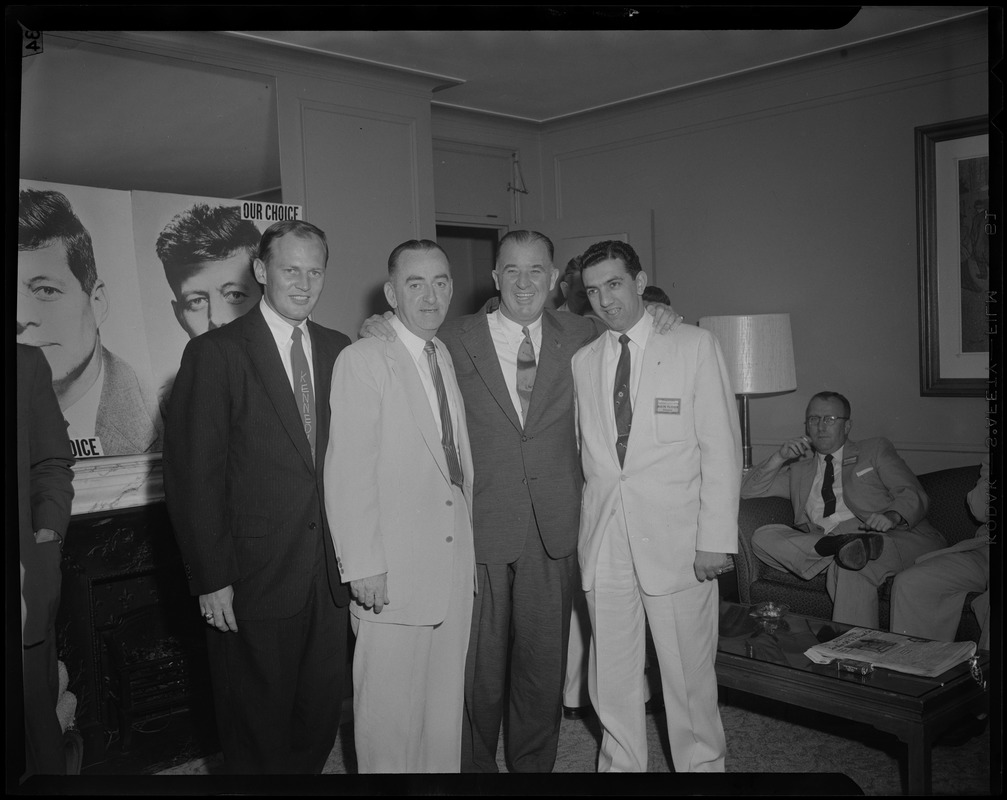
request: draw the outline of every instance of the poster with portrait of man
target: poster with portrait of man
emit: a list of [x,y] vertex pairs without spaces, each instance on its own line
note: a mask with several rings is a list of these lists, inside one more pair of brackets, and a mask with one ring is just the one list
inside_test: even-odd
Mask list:
[[19,185],[17,305],[17,342],[41,348],[52,371],[53,387],[67,423],[75,457],[117,456],[157,452],[161,449],[161,417],[157,407],[135,263],[130,192],[24,180]]
[[261,287],[255,278],[252,265],[261,235],[272,221],[247,219],[247,203],[238,200],[134,191],[132,197],[135,255],[141,292],[147,339],[151,344],[150,359],[161,408],[165,408],[184,347],[191,338],[228,323],[252,309],[262,296]]

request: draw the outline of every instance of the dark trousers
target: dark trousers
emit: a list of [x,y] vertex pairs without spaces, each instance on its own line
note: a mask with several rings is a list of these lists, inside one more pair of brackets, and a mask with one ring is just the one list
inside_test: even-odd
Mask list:
[[332,601],[324,574],[316,578],[306,607],[292,618],[276,620],[237,620],[238,632],[208,630],[208,649],[220,741],[227,771],[236,774],[320,774],[335,743],[344,695],[348,615],[347,608],[337,608]]
[[501,725],[506,710],[505,751],[508,768],[515,772],[550,772],[554,766],[559,735],[576,555],[552,560],[544,550],[538,529],[532,520],[521,557],[511,564],[477,564],[478,582],[466,668],[465,710],[461,767],[463,772],[497,772],[496,754]]
[[66,775],[66,759],[63,746],[63,735],[56,713],[59,685],[55,628],[51,626],[45,640],[37,644],[22,649],[26,748],[26,775]]

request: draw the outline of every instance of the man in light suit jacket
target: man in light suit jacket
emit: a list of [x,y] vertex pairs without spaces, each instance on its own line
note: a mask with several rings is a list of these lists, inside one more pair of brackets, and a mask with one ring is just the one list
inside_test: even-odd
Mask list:
[[192,339],[185,348],[168,409],[163,465],[166,500],[192,591],[207,622],[210,665],[219,732],[227,770],[240,773],[320,773],[334,743],[339,724],[346,656],[348,595],[340,583],[322,499],[323,469],[329,430],[329,388],[335,356],[350,342],[346,336],[307,320],[324,285],[328,248],[323,232],[308,222],[278,222],[264,232],[253,270],[265,293],[259,305],[232,323]]
[[606,241],[591,246],[582,256],[582,277],[591,305],[611,331],[575,354],[573,368],[585,481],[578,554],[593,632],[589,678],[589,692],[603,728],[598,771],[647,771],[647,744],[644,701],[645,622],[649,622],[661,675],[671,754],[676,772],[724,771],[726,744],[718,709],[714,665],[718,632],[718,596],[716,578],[737,551],[737,520],[742,460],[737,407],[718,343],[707,331],[683,324],[669,336],[654,336],[641,299],[647,280],[635,251],[626,242]]
[[331,392],[332,419],[325,468],[325,503],[341,574],[353,594],[352,623],[356,638],[353,667],[355,744],[359,772],[459,772],[465,662],[475,584],[471,515],[473,470],[462,398],[455,380],[452,359],[436,335],[448,309],[453,287],[447,255],[432,240],[409,240],[391,251],[385,296],[396,313],[391,322],[397,340],[363,339],[341,352],[334,369]]
[[23,688],[26,742],[26,774],[65,774],[66,767],[61,726],[56,714],[59,686],[55,622],[61,595],[61,549],[70,519],[73,494],[73,459],[63,417],[52,387],[50,368],[40,349],[19,344],[16,348],[17,408],[17,495],[20,559],[23,570],[22,596],[24,604],[22,643]]
[[805,435],[785,441],[775,453],[744,476],[742,497],[771,496],[790,497],[795,513],[794,527],[776,524],[760,527],[752,537],[753,552],[765,563],[808,580],[827,569],[827,589],[833,601],[833,620],[870,629],[879,627],[878,587],[889,577],[912,565],[920,555],[944,546],[943,536],[925,519],[929,501],[921,484],[887,439],[876,438],[855,442],[847,438],[852,425],[850,403],[842,394],[826,391],[812,397],[805,414]]

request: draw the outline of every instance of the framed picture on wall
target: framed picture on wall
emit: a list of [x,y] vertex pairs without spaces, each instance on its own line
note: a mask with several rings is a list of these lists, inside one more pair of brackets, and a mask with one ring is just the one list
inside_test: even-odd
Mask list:
[[983,396],[989,386],[989,342],[988,307],[990,303],[989,218],[990,191],[988,117],[982,116],[915,128],[919,279],[921,396]]

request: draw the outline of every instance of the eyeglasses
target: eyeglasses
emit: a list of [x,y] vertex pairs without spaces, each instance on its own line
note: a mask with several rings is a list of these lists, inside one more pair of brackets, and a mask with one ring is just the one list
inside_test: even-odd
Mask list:
[[819,422],[824,422],[826,427],[831,427],[835,424],[837,420],[846,420],[850,417],[842,417],[831,415],[822,417],[816,416],[810,416],[805,419],[808,426],[813,427],[818,426]]

